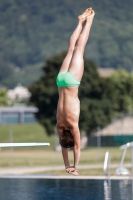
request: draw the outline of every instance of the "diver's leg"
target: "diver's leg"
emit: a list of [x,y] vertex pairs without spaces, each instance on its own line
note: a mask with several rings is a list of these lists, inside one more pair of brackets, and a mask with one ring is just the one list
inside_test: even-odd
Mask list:
[[64,60],[60,69],[60,73],[62,71],[68,71],[69,66],[73,53],[74,48],[77,40],[82,30],[82,26],[83,22],[80,20],[79,19],[78,24],[76,28],[70,38],[68,50],[67,54]]
[[82,79],[84,68],[84,63],[83,56],[85,47],[88,40],[89,35],[91,26],[92,24],[93,19],[95,14],[93,10],[91,10],[91,14],[87,16],[86,21],[85,27],[84,28],[77,41],[73,54],[71,61],[70,66],[68,70],[80,81]]
[[62,71],[68,71],[69,66],[72,58],[74,49],[77,41],[81,33],[82,29],[84,25],[85,19],[86,21],[86,17],[88,13],[89,11],[90,13],[90,9],[86,9],[84,13],[83,14],[78,16],[78,24],[76,28],[72,34],[70,38],[68,50],[67,54],[64,60],[60,69],[60,73]]

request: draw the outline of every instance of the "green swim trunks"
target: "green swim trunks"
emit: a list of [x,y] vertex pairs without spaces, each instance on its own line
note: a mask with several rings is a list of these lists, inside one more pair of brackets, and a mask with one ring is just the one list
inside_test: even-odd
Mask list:
[[68,71],[66,72],[59,72],[58,76],[57,74],[56,82],[58,87],[70,87],[79,86],[80,85],[80,81],[79,81],[71,74],[72,73]]

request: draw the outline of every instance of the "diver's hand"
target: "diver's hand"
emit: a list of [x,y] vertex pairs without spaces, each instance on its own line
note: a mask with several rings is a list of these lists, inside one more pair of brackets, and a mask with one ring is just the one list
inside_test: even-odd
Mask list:
[[78,175],[78,171],[74,166],[70,166],[66,168],[66,172],[73,175],[78,176],[79,174]]

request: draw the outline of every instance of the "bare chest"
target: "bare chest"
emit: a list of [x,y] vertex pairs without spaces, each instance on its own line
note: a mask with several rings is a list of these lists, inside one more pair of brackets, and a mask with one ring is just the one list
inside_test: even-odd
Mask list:
[[67,126],[68,124],[68,127],[71,123],[78,122],[79,118],[80,108],[80,103],[78,98],[76,99],[71,99],[71,101],[61,102],[58,103],[57,112],[57,122],[60,124]]

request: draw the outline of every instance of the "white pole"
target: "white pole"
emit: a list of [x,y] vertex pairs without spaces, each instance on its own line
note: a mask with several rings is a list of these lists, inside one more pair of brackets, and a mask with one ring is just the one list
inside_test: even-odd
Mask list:
[[132,196],[133,194],[133,146],[131,146],[131,168],[132,172],[131,170],[131,175],[132,187]]
[[[13,163],[13,147],[10,147],[10,164],[12,167]],[[9,135],[10,139],[10,143],[13,143],[13,132],[14,131],[10,130]]]
[[131,146],[131,161],[132,173],[132,180],[133,178],[133,146]]
[[101,160],[101,128],[99,127],[97,127],[97,143],[98,157],[98,161]]
[[126,154],[127,148],[128,147],[126,147],[123,152],[122,158],[120,163],[120,167],[124,166],[123,165],[124,159]]
[[40,146],[50,146],[50,143],[0,143],[0,147],[3,148],[16,147],[27,147]]

